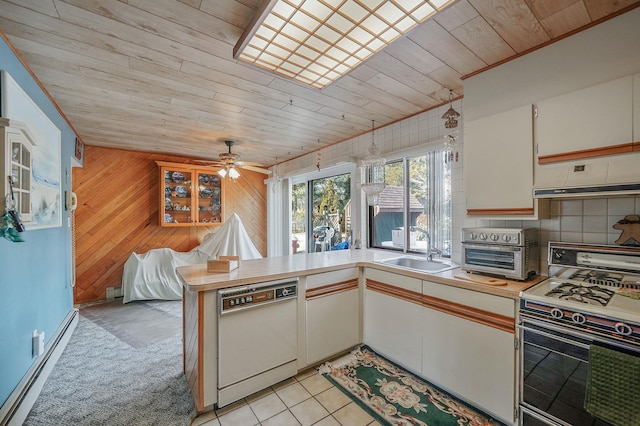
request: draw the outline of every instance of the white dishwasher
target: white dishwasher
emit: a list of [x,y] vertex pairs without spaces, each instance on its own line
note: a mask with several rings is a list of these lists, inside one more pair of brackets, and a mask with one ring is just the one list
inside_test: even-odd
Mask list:
[[218,407],[224,406],[297,374],[297,297],[298,278],[292,278],[218,290]]

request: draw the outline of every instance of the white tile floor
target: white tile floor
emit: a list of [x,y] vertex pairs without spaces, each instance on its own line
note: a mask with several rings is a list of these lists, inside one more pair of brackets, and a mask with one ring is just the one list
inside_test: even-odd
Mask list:
[[296,376],[221,409],[205,413],[194,419],[192,426],[311,426],[381,426],[373,418],[314,369],[310,369]]

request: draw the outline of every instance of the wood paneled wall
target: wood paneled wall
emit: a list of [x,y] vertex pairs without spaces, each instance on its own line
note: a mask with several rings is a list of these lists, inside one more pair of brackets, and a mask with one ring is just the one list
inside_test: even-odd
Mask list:
[[[121,286],[124,264],[132,252],[143,253],[151,249],[167,247],[179,251],[187,251],[198,245],[206,232],[216,231],[219,227],[182,227],[168,228],[159,226],[159,169],[155,161],[189,162],[190,159],[158,154],[85,146],[84,168],[74,168],[72,186],[78,197],[78,207],[75,213],[76,233],[76,283],[74,295],[74,304],[106,300],[106,287]],[[264,182],[266,175],[241,169],[241,177],[234,181],[226,181],[225,208],[225,219],[235,212],[239,215],[251,239],[261,253],[266,256],[267,247],[266,212],[266,186]]]

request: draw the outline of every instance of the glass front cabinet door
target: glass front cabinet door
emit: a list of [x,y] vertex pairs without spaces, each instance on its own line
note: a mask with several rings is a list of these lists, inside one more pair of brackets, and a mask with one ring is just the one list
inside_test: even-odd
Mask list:
[[222,179],[216,172],[197,170],[197,199],[196,197],[197,210],[196,221],[200,225],[204,224],[215,225],[222,223]]
[[160,168],[160,226],[174,227],[179,226],[201,226],[222,225],[224,218],[223,206],[224,202],[223,183],[215,168],[210,169],[194,165],[156,161]]

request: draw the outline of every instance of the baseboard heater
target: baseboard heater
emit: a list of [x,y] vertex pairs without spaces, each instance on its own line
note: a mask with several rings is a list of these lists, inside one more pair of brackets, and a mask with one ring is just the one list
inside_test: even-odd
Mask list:
[[72,309],[56,332],[49,344],[45,352],[36,360],[4,404],[0,408],[0,426],[17,426],[22,425],[41,391],[44,384],[48,376],[68,343],[71,336],[78,322],[78,309]]

